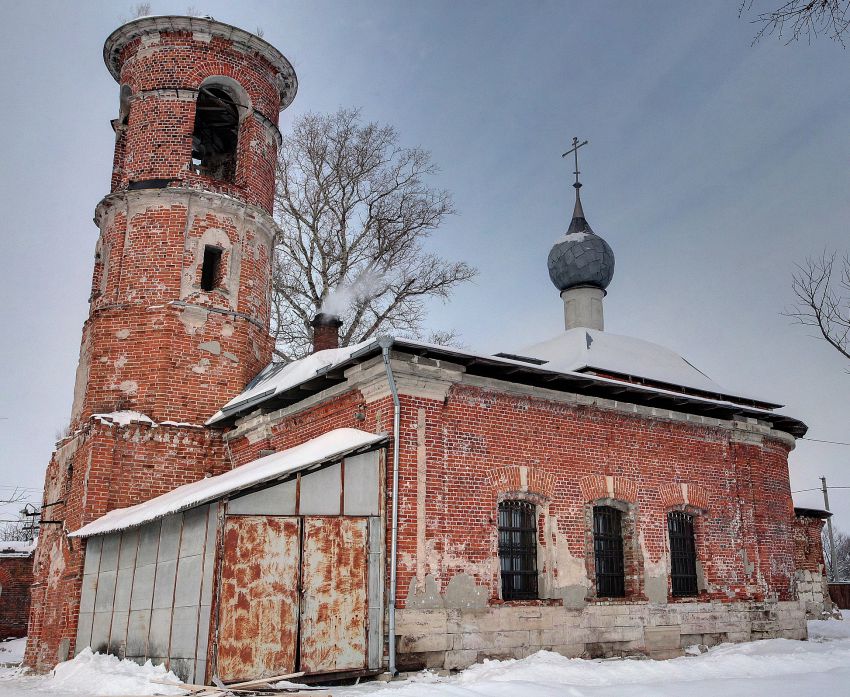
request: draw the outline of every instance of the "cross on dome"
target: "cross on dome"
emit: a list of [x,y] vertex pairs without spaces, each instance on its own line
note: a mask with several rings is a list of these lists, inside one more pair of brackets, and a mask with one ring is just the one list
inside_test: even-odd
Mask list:
[[578,167],[578,149],[583,146],[588,144],[589,140],[585,140],[579,144],[578,137],[573,137],[572,142],[572,148],[562,154],[562,159],[571,153],[574,153],[575,163],[575,168],[574,173],[576,180],[573,186],[578,190],[582,185],[579,180],[580,171]]

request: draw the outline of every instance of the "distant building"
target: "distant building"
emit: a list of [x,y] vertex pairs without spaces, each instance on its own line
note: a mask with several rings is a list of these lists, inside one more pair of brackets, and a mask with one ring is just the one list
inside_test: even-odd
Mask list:
[[566,331],[543,343],[490,356],[391,337],[338,348],[338,318],[320,314],[315,321],[317,352],[286,366],[270,364],[269,303],[278,114],[296,94],[296,76],[284,56],[260,38],[210,18],[148,17],[128,22],[108,37],[103,56],[121,88],[111,191],[95,209],[99,227],[89,315],[84,327],[70,434],[59,443],[47,471],[44,503],[57,523],[43,526],[37,554],[26,664],[45,670],[88,646],[139,661],[163,661],[189,681],[234,680],[295,671],[356,675],[413,667],[461,668],[486,657],[521,657],[544,647],[570,656],[679,655],[685,646],[768,637],[806,638],[806,604],[800,599],[787,456],[807,426],[776,411],[779,405],[723,388],[677,354],[654,343],[603,332],[603,300],[614,271],[614,253],[586,222],[576,185],[576,207],[568,230],[549,255],[549,274],[564,300]]
[[36,543],[28,541],[0,541],[0,641],[12,637],[17,638],[26,636],[30,604],[30,587],[33,581],[32,565]]

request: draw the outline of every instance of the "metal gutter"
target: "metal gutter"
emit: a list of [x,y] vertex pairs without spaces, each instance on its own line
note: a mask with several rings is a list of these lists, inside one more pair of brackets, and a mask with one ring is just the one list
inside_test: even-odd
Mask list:
[[389,605],[389,634],[388,641],[389,663],[388,669],[391,676],[399,675],[396,666],[396,616],[397,562],[398,511],[399,471],[400,417],[400,402],[392,370],[389,351],[395,341],[389,336],[384,336],[379,338],[378,342],[381,348],[389,387],[392,395],[394,407],[393,430],[393,468],[392,501],[391,543]]

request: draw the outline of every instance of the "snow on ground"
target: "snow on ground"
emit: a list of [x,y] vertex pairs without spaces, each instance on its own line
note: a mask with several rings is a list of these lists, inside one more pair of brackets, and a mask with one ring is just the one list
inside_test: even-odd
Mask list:
[[489,661],[473,666],[455,676],[442,678],[426,671],[404,681],[334,690],[335,697],[353,697],[367,694],[371,697],[679,697],[758,697],[806,697],[819,694],[845,694],[850,680],[850,622],[832,621],[809,622],[810,642],[776,639],[740,644],[724,644],[697,656],[687,656],[665,661],[637,660],[597,660],[569,659],[552,652],[541,651],[521,660]]
[[[331,689],[334,697],[677,697],[802,697],[846,694],[850,678],[850,622],[830,620],[809,622],[810,642],[776,639],[740,644],[723,644],[702,654],[663,661],[641,660],[597,660],[569,659],[551,652],[540,651],[522,660],[486,661],[448,678],[427,671],[401,681]],[[16,669],[0,669],[0,697],[73,697],[107,695],[129,695],[180,694],[180,690],[148,682],[150,678],[177,681],[161,666],[141,665],[85,651],[72,661],[60,665],[53,676],[25,676]]]
[[26,641],[26,638],[20,638],[16,639],[11,639],[0,642],[0,664],[19,664],[23,659]]
[[19,668],[0,668],[0,697],[20,697],[25,694],[34,697],[42,693],[53,697],[110,696],[163,695],[185,695],[185,691],[175,687],[154,683],[150,680],[179,682],[177,676],[160,665],[154,666],[148,661],[143,667],[129,660],[120,660],[115,656],[96,654],[86,647],[75,659],[59,664],[51,674],[46,676],[31,676]]

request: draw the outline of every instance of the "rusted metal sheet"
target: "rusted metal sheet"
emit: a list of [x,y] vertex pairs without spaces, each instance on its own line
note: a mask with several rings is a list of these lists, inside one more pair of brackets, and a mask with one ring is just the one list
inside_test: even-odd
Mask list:
[[315,517],[304,517],[303,565],[302,572],[301,670],[309,672],[365,668],[366,662],[367,568],[367,518]]
[[298,630],[298,592],[300,531],[298,518],[273,516],[232,516],[225,520],[219,615],[219,630],[217,660],[217,671],[220,678],[226,681],[261,678],[295,671]]

